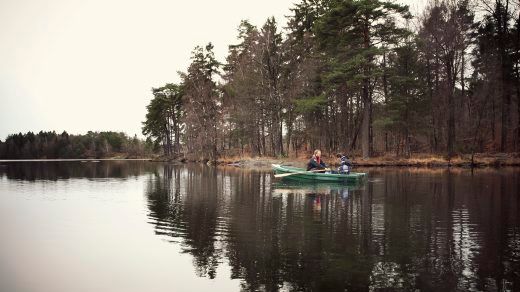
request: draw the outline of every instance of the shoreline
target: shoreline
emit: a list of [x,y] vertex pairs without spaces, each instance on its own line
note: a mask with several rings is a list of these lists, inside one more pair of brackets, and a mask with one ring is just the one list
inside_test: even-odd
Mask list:
[[5,162],[89,162],[110,161],[152,161],[152,158],[105,158],[95,159],[91,158],[87,159],[61,159],[57,158],[59,159],[0,159],[0,163]]
[[[426,168],[448,168],[452,167],[463,168],[479,168],[492,167],[496,168],[507,167],[520,167],[520,158],[517,153],[506,154],[502,153],[496,154],[476,154],[472,157],[471,155],[463,155],[455,157],[450,160],[440,156],[426,155],[418,155],[414,157],[406,158],[401,158],[389,156],[377,157],[366,159],[362,159],[354,158],[351,160],[354,167],[403,167]],[[309,159],[305,158],[285,158],[261,157],[257,158],[243,157],[226,157],[218,159],[216,164],[221,165],[240,166],[244,167],[271,166],[271,164],[283,164],[295,166],[304,167]],[[332,166],[337,166],[336,157],[324,157],[324,161]]]
[[[465,168],[479,168],[492,167],[496,168],[507,167],[520,167],[520,153],[498,153],[490,154],[480,153],[473,156],[469,155],[460,155],[449,160],[441,156],[431,155],[416,155],[409,158],[402,158],[391,156],[385,156],[366,159],[360,159],[355,157],[351,160],[354,167],[403,167],[426,168],[448,168],[452,167]],[[63,159],[1,159],[0,163],[11,162],[82,162],[115,161],[144,161],[170,163],[180,164],[189,163],[203,163],[221,166],[229,166],[249,168],[266,167],[271,167],[271,164],[281,164],[299,167],[305,167],[309,158],[302,157],[294,158],[257,157],[255,158],[246,156],[220,157],[216,162],[202,161],[194,161],[185,159],[161,157],[138,158],[124,158],[118,157],[94,159],[93,158]],[[332,166],[337,166],[336,157],[329,157],[323,156],[325,162]]]

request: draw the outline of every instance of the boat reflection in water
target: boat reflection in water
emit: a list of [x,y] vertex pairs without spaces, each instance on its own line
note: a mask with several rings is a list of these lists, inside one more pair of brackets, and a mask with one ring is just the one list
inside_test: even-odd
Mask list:
[[[305,196],[304,200],[310,201],[312,207],[314,220],[321,219],[321,213],[322,207],[326,204],[333,204],[343,200],[344,204],[356,191],[359,195],[365,184],[366,180],[346,183],[334,183],[318,182],[302,181],[287,179],[283,179],[273,183],[273,187],[272,192],[273,196]],[[333,208],[333,206],[325,206],[325,210],[329,210]]]
[[350,192],[357,190],[362,190],[365,184],[365,180],[357,182],[347,183],[338,183],[316,182],[310,182],[291,180],[287,179],[283,179],[273,183],[273,195],[308,194],[334,195],[339,195],[341,198],[346,199],[349,197]]

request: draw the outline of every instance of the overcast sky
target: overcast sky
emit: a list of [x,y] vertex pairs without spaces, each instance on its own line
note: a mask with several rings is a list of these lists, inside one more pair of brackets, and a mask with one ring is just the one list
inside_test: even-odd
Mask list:
[[[46,130],[66,131],[77,134],[92,130],[97,131],[110,130],[140,135],[141,124],[146,112],[145,107],[151,98],[151,88],[160,86],[165,83],[179,81],[177,71],[184,71],[189,63],[190,53],[195,46],[213,42],[218,60],[224,61],[229,44],[236,43],[237,28],[241,19],[247,19],[257,26],[261,26],[267,17],[273,16],[284,26],[290,7],[300,0],[201,0],[197,1],[157,0],[136,1],[126,0],[0,0],[0,141],[11,133]],[[420,9],[426,0],[402,0],[398,2],[411,5],[413,10]]]

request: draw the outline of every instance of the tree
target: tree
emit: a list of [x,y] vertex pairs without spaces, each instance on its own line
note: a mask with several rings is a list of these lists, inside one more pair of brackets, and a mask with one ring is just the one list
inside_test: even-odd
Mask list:
[[[329,151],[329,137],[320,134],[320,130],[326,119],[317,118],[324,114],[328,105],[327,97],[323,93],[323,84],[320,76],[326,64],[318,45],[314,27],[316,22],[325,12],[327,8],[327,1],[304,0],[291,9],[293,15],[288,18],[287,36],[282,46],[284,65],[282,69],[282,85],[286,98],[286,121],[287,133],[286,142],[288,151],[291,144],[295,152],[309,141],[311,148],[320,148],[325,145]],[[333,149],[339,145],[332,145]],[[327,130],[330,125],[325,126]]]
[[260,154],[270,154],[276,156],[284,155],[283,134],[285,115],[289,106],[284,89],[284,54],[282,44],[282,35],[278,30],[275,18],[269,18],[260,30],[245,21],[242,22],[239,28],[239,44],[231,46],[226,65],[224,79],[228,82],[224,87],[225,95],[229,109],[230,122],[237,127],[235,132],[251,142],[253,155]]
[[338,92],[343,91],[359,92],[362,104],[361,145],[363,157],[367,158],[371,156],[372,150],[372,108],[375,82],[382,73],[376,61],[388,50],[407,34],[406,30],[398,27],[396,23],[397,16],[408,20],[411,16],[408,11],[408,7],[377,0],[362,0],[356,1],[350,0],[348,1],[331,1],[330,8],[317,22],[317,34],[323,49],[328,53],[330,70],[325,77]]
[[[446,146],[448,157],[454,156],[454,148],[456,139],[455,118],[455,114],[456,106],[455,102],[456,88],[457,81],[460,81],[462,89],[464,92],[465,53],[470,44],[471,25],[473,16],[468,9],[468,0],[456,1],[444,0],[433,2],[427,7],[419,34],[422,49],[426,58],[428,64],[433,61],[435,65],[435,70],[433,73],[435,81],[435,90],[437,94],[441,93],[446,99],[445,106],[441,106],[443,112],[447,112],[446,122],[447,126],[447,141]],[[434,90],[430,88],[432,99]],[[432,86],[433,84],[431,79],[428,85]],[[438,128],[437,124],[432,127]],[[437,102],[445,103],[442,100]],[[432,116],[436,115],[435,111]]]
[[[392,133],[396,140],[395,147],[397,155],[401,155],[410,156],[412,149],[412,137],[417,137],[425,126],[424,117],[428,115],[427,111],[429,104],[425,94],[423,81],[420,76],[421,72],[421,64],[416,44],[413,39],[409,39],[405,43],[388,54],[387,69],[388,78],[386,88],[386,101],[384,104],[384,110],[380,111],[379,117],[375,119],[375,123],[380,129],[388,131]],[[388,141],[385,140],[385,146],[388,152]]]
[[[131,139],[124,133],[119,132],[94,132],[90,131],[85,135],[70,135],[65,131],[58,135],[55,131],[49,132],[40,131],[36,134],[31,132],[9,135],[4,143],[0,143],[0,157],[7,159],[47,159],[80,158],[90,158],[95,157],[100,158],[109,157],[115,152],[121,153],[126,151],[122,146],[131,143],[138,149],[145,149],[142,146],[144,142],[137,138]],[[144,151],[131,153],[135,156],[142,156]]]
[[155,139],[155,143],[162,143],[164,154],[170,156],[178,155],[180,151],[180,139],[182,127],[182,119],[184,113],[182,103],[183,94],[183,89],[181,85],[173,84],[168,84],[158,88],[153,88],[152,91],[154,96],[147,108],[146,120],[144,121],[142,130],[143,135],[151,137]]
[[515,78],[515,61],[515,46],[518,46],[518,41],[513,41],[517,38],[514,33],[514,16],[513,18],[514,5],[518,9],[519,3],[514,3],[510,0],[480,0],[486,14],[483,21],[483,25],[479,31],[479,35],[483,36],[480,40],[484,40],[489,42],[487,45],[493,52],[494,59],[488,61],[497,63],[496,73],[499,77],[497,81],[500,85],[499,90],[501,96],[499,101],[501,114],[500,141],[500,151],[506,151],[508,147],[511,124],[511,99],[512,93],[515,88],[514,84]]
[[217,147],[218,141],[218,124],[221,119],[221,112],[222,100],[216,84],[213,78],[218,72],[220,65],[215,58],[213,51],[213,46],[210,42],[205,48],[198,46],[192,51],[192,62],[188,68],[187,73],[181,73],[184,89],[183,103],[185,108],[184,122],[186,126],[185,138],[189,150],[201,159],[208,159],[212,161],[216,160],[218,155]]
[[242,21],[238,29],[238,44],[229,46],[229,51],[224,68],[224,79],[226,83],[223,87],[224,97],[224,104],[233,137],[231,139],[236,140],[237,146],[243,149],[245,144],[249,144],[251,155],[265,155],[264,130],[264,115],[265,107],[261,95],[261,76],[260,72],[257,68],[258,63],[257,58],[259,30],[247,21]]
[[266,121],[269,126],[270,138],[274,156],[279,156],[284,154],[283,145],[283,123],[282,114],[284,110],[284,97],[280,87],[282,66],[282,54],[281,50],[282,38],[281,33],[278,32],[275,19],[272,17],[266,21],[259,34],[260,64],[262,91],[269,117]]

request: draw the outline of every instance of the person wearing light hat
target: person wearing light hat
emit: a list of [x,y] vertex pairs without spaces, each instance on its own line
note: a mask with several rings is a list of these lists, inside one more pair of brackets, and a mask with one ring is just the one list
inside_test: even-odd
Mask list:
[[321,151],[317,149],[317,150],[314,151],[314,154],[309,161],[307,167],[307,171],[318,170],[323,170],[327,168],[327,166],[323,161],[321,158]]

